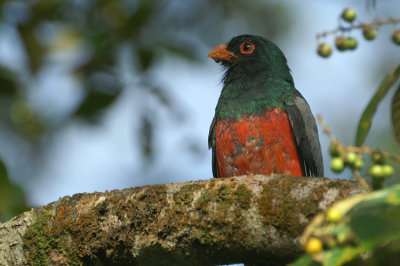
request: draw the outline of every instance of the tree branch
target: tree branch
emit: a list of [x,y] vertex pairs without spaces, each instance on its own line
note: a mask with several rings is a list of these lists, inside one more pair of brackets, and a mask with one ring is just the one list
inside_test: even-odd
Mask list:
[[0,225],[0,265],[22,265],[26,264],[53,265],[93,264],[100,265],[118,264],[145,265],[210,265],[240,262],[257,263],[255,262],[282,263],[290,261],[300,254],[299,236],[305,227],[315,215],[337,201],[348,196],[365,192],[358,182],[320,178],[311,178],[284,176],[246,176],[191,182],[139,187],[102,193],[86,193],[67,196],[46,206],[33,209],[18,216]]

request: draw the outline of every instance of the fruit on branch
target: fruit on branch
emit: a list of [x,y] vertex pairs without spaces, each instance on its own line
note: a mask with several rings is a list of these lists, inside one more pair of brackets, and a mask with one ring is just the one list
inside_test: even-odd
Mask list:
[[363,162],[362,158],[357,158],[353,165],[353,168],[358,169],[356,170],[362,169],[364,165],[364,160]]
[[379,151],[373,151],[375,152],[371,153],[371,159],[374,164],[384,164],[384,158],[381,152]]
[[390,165],[386,164],[382,166],[382,170],[384,178],[385,177],[391,177],[389,176],[393,175],[394,171],[394,168]]
[[332,159],[331,164],[331,169],[336,172],[341,173],[339,172],[343,171],[344,167],[344,163],[343,159],[339,157],[336,157]]
[[348,8],[346,8],[342,13],[341,18],[346,21],[348,22],[352,22],[354,21],[356,17],[356,13],[354,9]]
[[400,45],[400,30],[395,30],[392,35],[392,39],[395,44]]
[[340,36],[335,39],[335,45],[338,50],[343,51],[347,49],[346,42],[346,38],[344,36]]
[[332,207],[327,211],[326,216],[326,218],[328,222],[331,222],[336,223],[340,222],[342,218],[342,214],[340,210],[336,207]]
[[325,58],[330,56],[332,51],[331,46],[329,44],[323,43],[318,46],[317,52],[320,56]]
[[363,27],[363,35],[366,40],[371,40],[375,39],[377,32],[378,31],[371,26],[372,25],[368,25]]
[[351,37],[347,38],[346,37],[345,43],[346,49],[354,50],[356,48],[358,44],[357,40]]
[[337,150],[337,146],[335,144],[331,143],[329,147],[329,153],[332,157],[336,157],[339,156],[339,151]]
[[374,178],[383,178],[384,176],[383,168],[382,165],[376,164],[375,164],[371,166],[369,170],[370,175]]
[[354,165],[354,164],[356,161],[358,157],[356,153],[354,152],[347,152],[346,157],[346,163],[350,165]]
[[308,241],[306,245],[305,250],[307,253],[312,254],[316,253],[322,250],[323,246],[323,244],[321,240],[315,237],[311,237]]

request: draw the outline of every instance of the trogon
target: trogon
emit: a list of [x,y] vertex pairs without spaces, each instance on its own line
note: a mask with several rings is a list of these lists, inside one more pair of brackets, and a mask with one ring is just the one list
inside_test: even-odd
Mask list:
[[210,127],[208,142],[212,152],[212,168],[214,177],[227,177],[254,174],[286,174],[294,176],[316,176],[320,177],[324,175],[322,155],[316,123],[309,106],[304,98],[296,88],[284,54],[274,43],[260,36],[248,35],[240,35],[232,39],[229,43],[219,45],[209,53],[209,57],[222,64],[225,68],[225,73],[223,77],[223,88],[215,110],[215,115]]

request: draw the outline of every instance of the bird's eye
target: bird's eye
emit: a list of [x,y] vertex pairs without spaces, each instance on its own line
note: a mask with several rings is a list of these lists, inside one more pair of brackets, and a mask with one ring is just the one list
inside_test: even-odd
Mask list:
[[247,41],[246,41],[241,44],[240,50],[242,54],[250,54],[254,52],[255,48],[255,44],[251,42]]

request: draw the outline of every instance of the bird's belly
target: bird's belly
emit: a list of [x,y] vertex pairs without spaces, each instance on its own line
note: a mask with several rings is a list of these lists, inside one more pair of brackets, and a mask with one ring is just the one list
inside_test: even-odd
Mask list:
[[224,177],[254,174],[262,174],[266,175],[275,174],[287,174],[297,176],[302,176],[302,172],[298,157],[294,136],[287,114],[279,108],[276,108],[271,111],[269,109],[264,115],[244,117],[239,119],[228,119],[224,121],[218,121],[216,127],[216,153],[220,176]]

